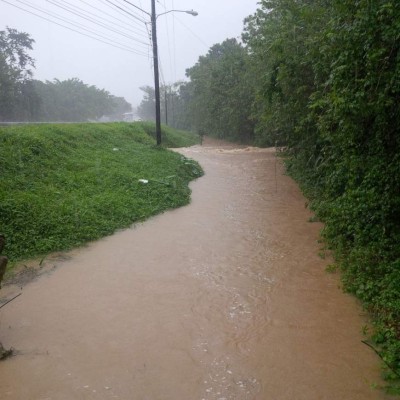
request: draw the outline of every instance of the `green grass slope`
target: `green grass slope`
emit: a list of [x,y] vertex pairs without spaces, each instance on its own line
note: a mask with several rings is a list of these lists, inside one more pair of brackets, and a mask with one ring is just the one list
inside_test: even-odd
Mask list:
[[[140,221],[169,209],[187,204],[190,200],[189,182],[203,173],[197,163],[168,150],[154,146],[154,141],[145,130],[142,123],[89,124],[52,124],[5,127],[0,128],[0,232],[6,234],[7,242],[4,252],[12,262],[56,251],[69,249],[112,233],[117,229],[127,227],[136,221]],[[174,132],[171,137],[167,134],[169,147],[195,144],[196,138]],[[140,183],[139,179],[149,180],[148,184]]]

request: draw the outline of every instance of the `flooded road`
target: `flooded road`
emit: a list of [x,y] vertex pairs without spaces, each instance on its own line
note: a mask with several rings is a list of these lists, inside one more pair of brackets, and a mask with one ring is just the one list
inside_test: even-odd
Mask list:
[[384,395],[370,386],[379,380],[379,358],[362,342],[361,327],[365,322],[354,299],[341,292],[337,276],[325,273],[327,262],[319,257],[318,233],[321,225],[307,222],[311,215],[305,207],[305,201],[294,182],[283,174],[283,168],[271,149],[233,148],[217,142],[206,142],[204,146],[180,150],[183,154],[200,162],[207,174],[191,185],[193,192],[191,205],[169,212],[71,253],[69,259],[50,259],[46,262],[59,267],[24,287],[22,295],[0,311],[0,337],[4,347],[14,347],[19,355],[0,364],[0,399],[19,400],[121,399],[126,400],[352,400],[385,399]]

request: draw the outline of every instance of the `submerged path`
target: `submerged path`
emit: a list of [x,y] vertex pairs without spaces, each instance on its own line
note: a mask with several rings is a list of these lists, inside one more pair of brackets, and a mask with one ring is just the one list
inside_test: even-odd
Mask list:
[[384,399],[383,393],[370,387],[379,380],[379,358],[362,342],[361,327],[365,322],[356,301],[338,288],[338,276],[325,273],[327,262],[319,257],[318,233],[322,225],[308,222],[310,214],[296,184],[284,174],[283,168],[271,149],[235,148],[207,141],[204,146],[180,150],[184,154],[200,162],[207,174],[191,185],[193,192],[191,205],[169,212],[71,253],[67,259],[50,259],[46,262],[59,267],[25,286],[22,295],[0,311],[0,338],[5,347],[14,347],[18,352],[16,356],[0,364],[0,399],[15,400],[119,399],[126,400],[355,400]]

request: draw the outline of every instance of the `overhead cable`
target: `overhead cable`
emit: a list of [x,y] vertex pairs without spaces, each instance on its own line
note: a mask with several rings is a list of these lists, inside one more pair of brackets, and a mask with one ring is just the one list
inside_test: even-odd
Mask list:
[[[68,7],[66,7],[58,3],[57,1],[53,0],[47,0],[49,3],[64,10],[77,16],[83,19],[101,27],[118,34],[146,46],[146,48],[149,44],[133,36],[131,36],[127,34],[96,20],[90,17],[87,17],[79,12],[76,11]],[[64,3],[65,3],[70,4],[64,1]]]
[[142,56],[147,57],[147,54],[128,47],[122,44],[113,44],[104,40],[97,38],[62,24],[31,11],[12,3],[6,0],[0,0],[10,5],[27,13],[35,16],[42,19],[59,26],[79,34],[110,46],[116,48],[138,55]]
[[[105,14],[109,17],[105,19],[105,17],[96,13],[92,13],[92,12],[86,9],[76,6],[72,6],[77,9],[78,9],[87,14],[89,14],[98,19],[114,25],[118,22],[118,28],[123,29],[133,34],[142,36],[147,38],[147,35],[145,31],[142,27],[140,28],[118,18],[106,12],[84,0],[79,0],[87,6],[92,8],[101,14]],[[63,0],[65,3],[69,3],[67,1]]]
[[[35,6],[23,0],[16,0],[16,1],[34,9],[35,10],[67,23],[71,25],[100,37],[103,39],[113,43],[133,50],[132,48],[111,38],[105,36],[101,33],[92,29],[88,29],[88,27],[82,24],[74,22],[60,15],[53,12],[50,12]],[[142,51],[144,50],[134,49],[134,50],[138,51]]]
[[[145,24],[146,23],[147,17],[147,15],[144,19],[141,14],[138,12],[134,10],[128,9],[130,8],[124,8],[126,7],[126,3],[125,5],[122,0],[113,0],[115,4],[120,6],[120,7],[130,11],[130,12],[141,20],[141,27],[143,23],[143,20]],[[138,22],[138,20],[133,21],[137,24],[140,24],[140,22]]]
[[108,7],[116,13],[127,19],[126,20],[125,23],[130,24],[130,25],[134,23],[139,30],[139,26],[144,32],[143,25],[145,21],[139,18],[139,21],[137,18],[133,19],[125,12],[121,11],[122,8],[117,8],[112,4],[109,3],[108,0],[96,0]]
[[151,14],[140,7],[134,4],[127,0],[122,0],[126,3],[134,7],[142,12],[147,13],[145,14],[149,15]]
[[110,0],[105,0],[107,3],[112,4],[112,5],[120,10],[126,14],[130,15],[131,16],[137,20],[145,24],[146,24],[146,21],[142,19],[136,15],[135,15],[123,8],[116,4]]

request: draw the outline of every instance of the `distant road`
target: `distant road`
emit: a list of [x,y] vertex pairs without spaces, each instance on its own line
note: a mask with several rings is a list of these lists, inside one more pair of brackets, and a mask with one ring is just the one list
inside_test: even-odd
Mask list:
[[[109,122],[91,121],[86,121],[66,122],[61,122],[57,121],[49,122],[1,122],[0,120],[0,126],[20,125],[24,125],[43,124],[67,124],[86,123],[90,123],[88,122],[97,123],[107,123]],[[125,121],[121,121],[119,122],[123,122]]]

